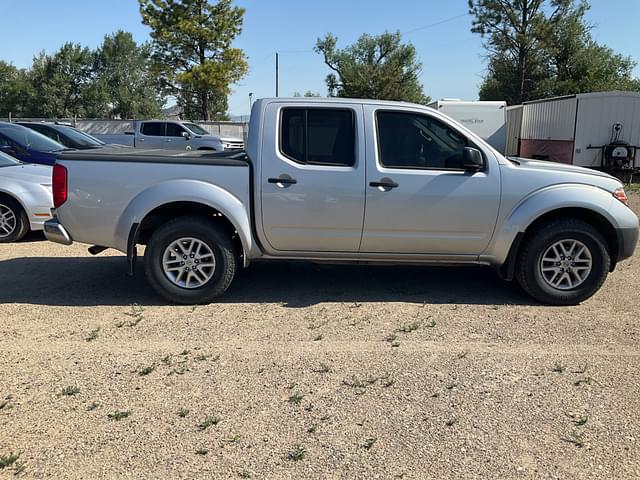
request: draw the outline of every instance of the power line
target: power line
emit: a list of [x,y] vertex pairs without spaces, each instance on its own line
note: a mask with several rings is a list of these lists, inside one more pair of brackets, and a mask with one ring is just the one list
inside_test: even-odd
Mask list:
[[430,24],[420,27],[415,28],[401,33],[405,35],[430,28],[446,23],[465,17],[469,15],[468,13],[458,15]]

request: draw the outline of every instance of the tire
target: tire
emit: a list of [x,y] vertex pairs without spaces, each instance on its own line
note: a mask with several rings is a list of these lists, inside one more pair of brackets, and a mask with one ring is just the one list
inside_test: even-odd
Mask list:
[[[179,304],[200,304],[209,303],[226,291],[235,276],[237,265],[237,258],[230,234],[204,216],[186,216],[169,221],[154,232],[145,251],[145,273],[149,282],[156,292],[169,301]],[[195,255],[196,248],[202,255],[195,256],[188,255],[188,251]]]
[[30,228],[28,216],[20,204],[15,200],[6,196],[0,196],[0,243],[8,243],[15,242],[23,238],[28,232]]
[[[599,290],[608,275],[611,261],[606,241],[596,228],[582,220],[566,218],[552,221],[544,225],[527,239],[519,256],[516,275],[517,281],[528,294],[542,303],[554,305],[575,305],[587,299]],[[574,256],[564,254],[572,248]],[[581,252],[579,258],[575,258],[576,252]],[[589,260],[591,264],[588,270]]]

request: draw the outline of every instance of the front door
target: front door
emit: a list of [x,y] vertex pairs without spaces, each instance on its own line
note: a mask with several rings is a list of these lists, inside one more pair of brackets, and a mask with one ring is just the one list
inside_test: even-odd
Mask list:
[[[179,124],[173,123],[167,123],[166,125],[165,148],[179,150],[191,150],[191,141],[189,132]],[[186,137],[183,135],[185,134],[189,135]]]
[[479,148],[452,124],[420,110],[412,112],[366,106],[365,111],[367,118],[367,145],[373,147],[367,159],[366,208],[362,242],[360,252],[449,255],[455,254],[478,255],[486,248],[492,236],[497,217],[500,199],[500,174],[497,162],[489,150],[484,152],[485,167],[476,173],[462,169],[462,156],[465,147]]
[[266,118],[277,118],[278,122],[265,122],[260,179],[261,195],[262,229],[269,246],[276,251],[353,252],[357,252],[361,238],[364,213],[364,132],[361,105],[341,104],[339,108],[321,107],[300,103],[290,107],[275,103],[268,106]]

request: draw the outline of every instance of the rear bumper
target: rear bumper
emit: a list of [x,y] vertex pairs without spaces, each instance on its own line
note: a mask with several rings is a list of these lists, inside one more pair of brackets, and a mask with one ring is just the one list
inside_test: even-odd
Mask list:
[[633,255],[637,245],[639,233],[638,227],[621,228],[617,228],[616,233],[618,245],[618,256],[617,261],[620,261],[630,257]]
[[68,233],[55,217],[44,222],[44,232],[45,236],[48,240],[53,242],[58,243],[65,245],[71,245],[73,241]]

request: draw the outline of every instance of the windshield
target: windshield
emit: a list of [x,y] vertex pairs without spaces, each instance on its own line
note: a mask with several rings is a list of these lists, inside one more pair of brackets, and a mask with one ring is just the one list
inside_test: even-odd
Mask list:
[[62,145],[41,134],[30,129],[19,125],[8,125],[0,129],[1,132],[8,138],[20,146],[37,151],[60,151],[66,148]]
[[210,133],[204,129],[200,126],[194,123],[184,123],[183,125],[185,126],[194,133],[198,135],[207,135]]
[[104,143],[97,139],[89,135],[74,128],[70,127],[65,127],[59,126],[60,132],[64,135],[68,137],[72,142],[78,146],[83,147],[100,147],[104,145]]
[[21,162],[15,159],[7,154],[0,152],[0,168],[5,167],[17,165],[21,163]]

